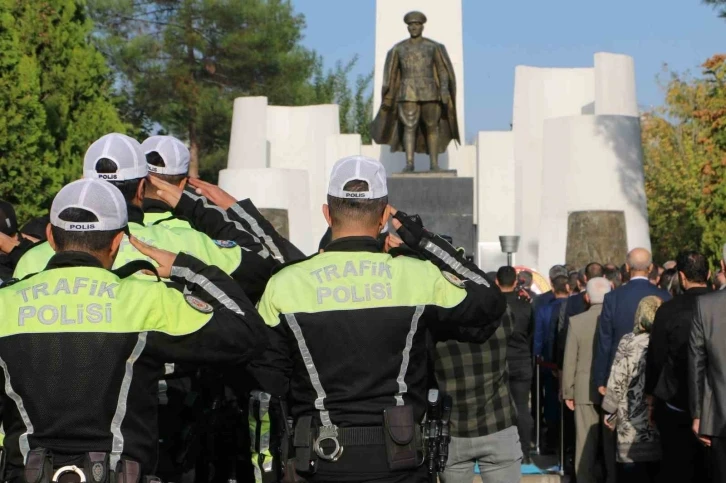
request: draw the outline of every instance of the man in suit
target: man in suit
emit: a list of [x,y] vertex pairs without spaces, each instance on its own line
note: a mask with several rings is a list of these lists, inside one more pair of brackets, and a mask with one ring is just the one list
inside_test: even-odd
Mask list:
[[626,269],[630,282],[605,295],[603,309],[598,328],[598,342],[596,351],[593,377],[600,393],[605,396],[606,386],[615,353],[621,338],[633,330],[634,318],[638,305],[643,298],[652,295],[660,297],[664,301],[670,300],[670,294],[650,283],[648,277],[652,267],[652,257],[650,252],[643,248],[636,248],[627,254]]
[[705,481],[705,454],[703,447],[691,432],[692,419],[688,405],[688,343],[698,297],[712,291],[707,286],[709,275],[709,263],[703,255],[691,250],[677,255],[677,268],[681,285],[685,292],[660,306],[655,316],[647,354],[645,393],[653,406],[653,416],[660,432],[663,455],[661,469],[661,482],[676,481],[684,483]]
[[[593,469],[598,459],[597,455],[602,432],[600,426],[600,408],[601,398],[592,378],[593,351],[595,346],[595,338],[598,321],[601,314],[605,295],[611,291],[610,281],[601,277],[596,277],[588,280],[585,298],[590,307],[587,311],[571,318],[567,338],[564,358],[562,388],[563,398],[568,408],[575,413],[576,442],[575,461],[576,475],[578,483],[595,483],[597,479]],[[609,482],[614,481],[615,471],[614,452],[607,452],[605,459]],[[604,435],[613,438],[613,433],[605,430]]]
[[[721,483],[726,481],[726,338],[723,334],[726,330],[726,321],[723,316],[726,311],[726,292],[718,291],[698,297],[695,317],[692,322],[688,346],[688,371],[689,405],[693,420],[692,430],[704,445],[710,447],[711,473],[711,481]],[[721,266],[722,270],[726,269],[726,245],[724,245]]]

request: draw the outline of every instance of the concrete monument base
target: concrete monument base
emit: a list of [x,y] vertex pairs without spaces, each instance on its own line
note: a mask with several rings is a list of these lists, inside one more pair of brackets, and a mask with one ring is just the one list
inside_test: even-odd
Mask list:
[[389,201],[392,206],[409,214],[417,214],[421,217],[426,228],[435,233],[452,237],[455,246],[464,248],[469,255],[474,255],[475,229],[473,215],[473,178],[460,178],[448,176],[435,176],[431,173],[426,176],[417,175],[411,176],[393,176],[388,178]]

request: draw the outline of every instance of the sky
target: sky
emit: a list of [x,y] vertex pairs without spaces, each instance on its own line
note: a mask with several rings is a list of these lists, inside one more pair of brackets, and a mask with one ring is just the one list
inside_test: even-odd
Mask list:
[[[631,55],[635,60],[638,101],[643,110],[663,103],[662,83],[668,79],[668,71],[700,73],[700,65],[713,54],[722,52],[726,30],[726,20],[720,19],[714,10],[697,0],[612,0],[595,2],[588,0],[529,0],[511,1],[463,0],[464,75],[466,138],[470,139],[479,130],[508,130],[511,122],[515,66],[522,65],[545,67],[592,67],[594,53],[603,51]],[[305,15],[307,24],[303,44],[321,54],[327,67],[333,67],[337,61],[345,62],[358,55],[359,61],[353,75],[371,73],[374,67],[375,29],[375,0],[291,0],[296,11]],[[401,24],[402,40],[408,34]]]

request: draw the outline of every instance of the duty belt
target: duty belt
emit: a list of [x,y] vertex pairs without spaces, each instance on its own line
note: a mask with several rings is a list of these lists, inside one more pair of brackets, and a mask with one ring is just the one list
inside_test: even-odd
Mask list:
[[[326,427],[320,427],[317,434],[313,448],[315,452],[320,458],[330,461],[335,461],[341,457],[345,447],[366,446],[380,446],[385,445],[385,436],[383,427],[359,427],[339,428],[335,427],[335,434],[326,431]],[[415,435],[416,441],[422,441],[422,433],[421,428],[417,426],[415,429]]]
[[44,448],[36,448],[28,453],[26,463],[22,473],[24,483],[162,483],[157,477],[152,476],[142,477],[140,473],[140,463],[127,459],[120,460],[115,469],[111,469],[109,463],[109,454],[102,452],[90,452],[85,454],[82,465],[78,466],[74,464],[64,465],[55,465],[53,455],[50,451]]

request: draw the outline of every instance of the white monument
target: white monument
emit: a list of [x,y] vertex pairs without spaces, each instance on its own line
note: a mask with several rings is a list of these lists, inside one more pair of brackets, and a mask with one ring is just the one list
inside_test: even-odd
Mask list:
[[[565,260],[568,214],[576,210],[617,210],[625,213],[628,247],[650,246],[643,177],[642,156],[633,59],[623,55],[596,53],[593,68],[552,69],[520,66],[516,68],[512,131],[478,133],[475,145],[455,146],[453,142],[441,160],[442,168],[457,169],[459,177],[474,177],[474,216],[478,230],[476,259],[487,271],[507,262],[499,249],[499,235],[521,235],[516,262],[542,271]],[[235,99],[232,133],[227,169],[220,171],[220,185],[237,197],[249,197],[261,208],[287,209],[291,241],[308,254],[315,252],[326,227],[320,208],[326,199],[326,187],[332,163],[343,156],[363,154],[380,160],[390,173],[400,171],[405,163],[404,153],[390,153],[388,146],[362,145],[360,136],[340,134],[337,105],[293,107],[269,106],[265,97]],[[380,104],[383,63],[388,49],[408,35],[402,17],[410,10],[420,10],[429,17],[423,35],[446,45],[457,75],[457,103],[460,131],[464,135],[464,109],[465,105],[461,0],[377,0],[374,111]],[[417,155],[416,170],[428,170],[428,157]]]

